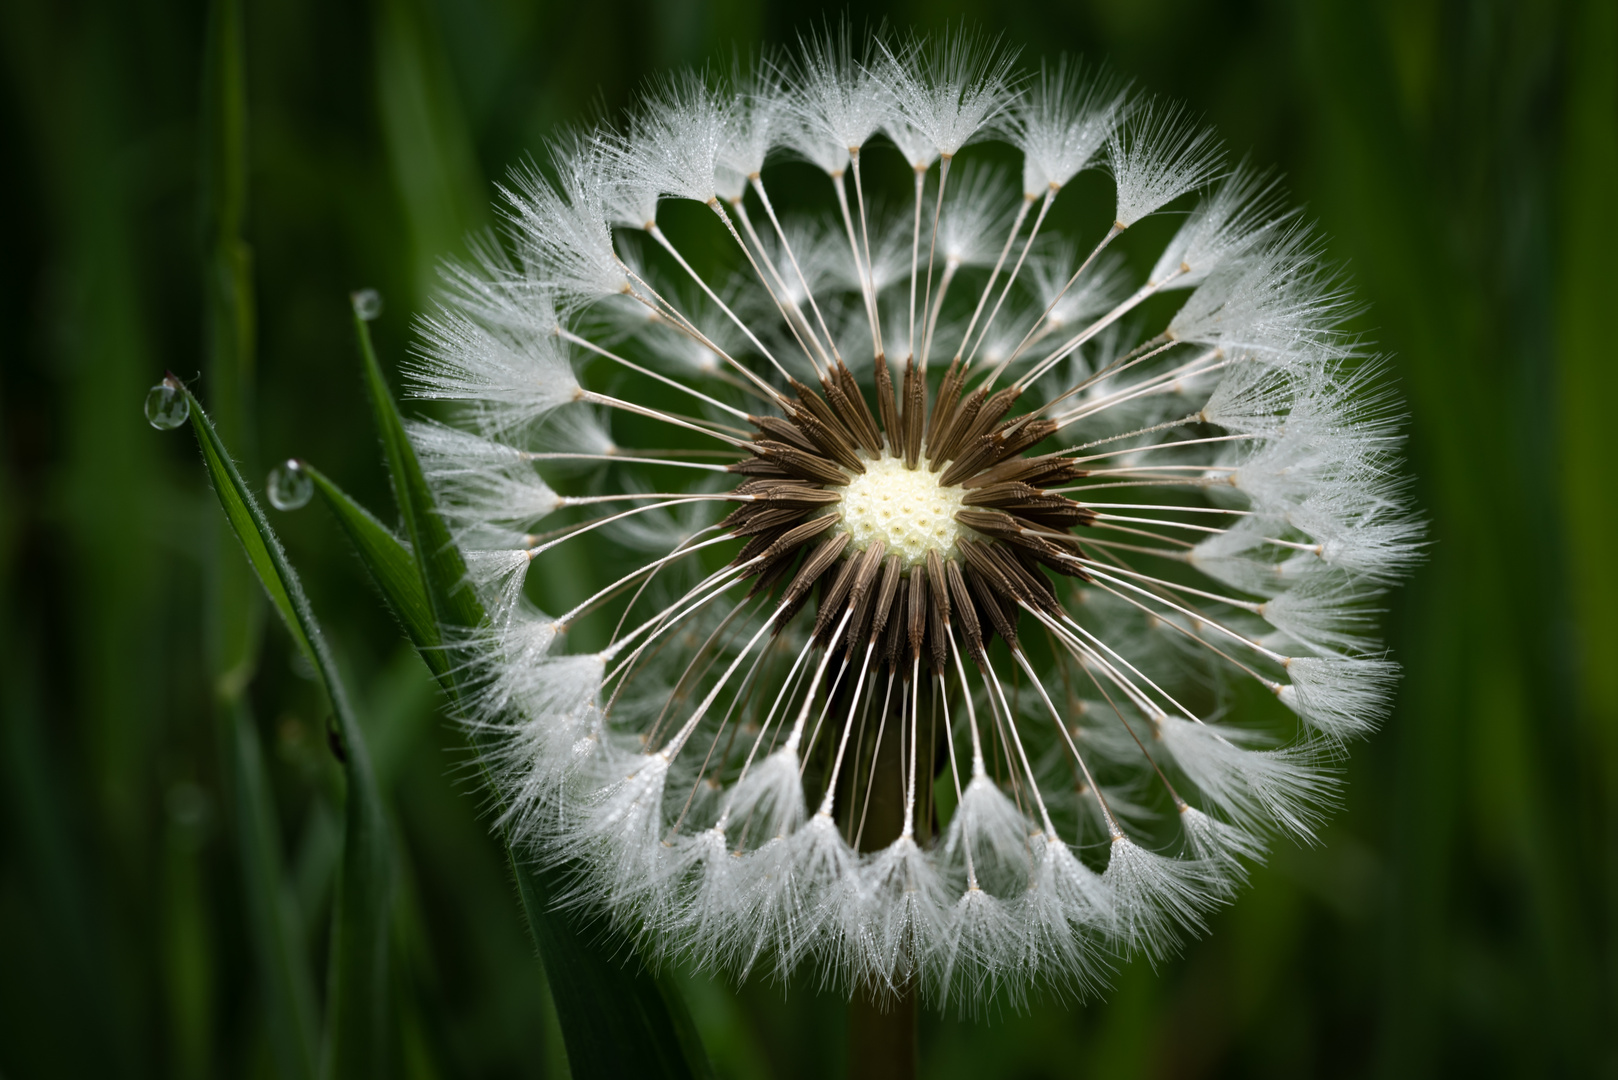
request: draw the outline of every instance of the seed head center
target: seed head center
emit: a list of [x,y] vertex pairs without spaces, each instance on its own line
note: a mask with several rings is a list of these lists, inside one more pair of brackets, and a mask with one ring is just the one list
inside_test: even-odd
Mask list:
[[940,475],[923,467],[908,470],[902,459],[885,454],[866,463],[866,471],[841,489],[841,514],[853,548],[862,550],[881,539],[888,554],[898,555],[907,567],[924,563],[930,550],[949,558],[962,531],[955,514],[963,508],[964,488],[939,484]]

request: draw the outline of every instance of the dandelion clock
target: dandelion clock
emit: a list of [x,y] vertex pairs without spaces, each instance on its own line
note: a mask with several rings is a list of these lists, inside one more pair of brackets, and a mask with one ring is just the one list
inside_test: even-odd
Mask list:
[[[508,819],[534,859],[568,874],[570,898],[631,932],[645,954],[741,977],[806,970],[843,991],[896,995],[966,1010],[1036,992],[1083,995],[1129,955],[1161,956],[1232,895],[1271,842],[1308,842],[1337,793],[1337,762],[1383,715],[1397,671],[1374,640],[1377,595],[1416,557],[1418,537],[1397,466],[1399,408],[1374,357],[1340,329],[1354,304],[1270,173],[1237,163],[1183,109],[1069,61],[1019,69],[1009,54],[964,35],[866,41],[834,30],[750,66],[657,81],[619,126],[570,133],[501,191],[504,228],[446,274],[440,306],[421,322],[413,392],[453,405],[411,433],[491,619],[461,650],[482,688],[465,721],[483,728]],[[539,610],[525,584],[590,581],[568,610]]]

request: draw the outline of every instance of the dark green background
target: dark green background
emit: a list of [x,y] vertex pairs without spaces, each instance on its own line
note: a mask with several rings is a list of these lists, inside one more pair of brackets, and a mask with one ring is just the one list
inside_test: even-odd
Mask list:
[[[1282,848],[1205,938],[1159,969],[1132,963],[1103,1001],[974,1023],[930,1016],[922,1024],[922,1072],[933,1077],[1203,1075],[1618,1075],[1618,442],[1618,362],[1612,346],[1618,254],[1618,17],[1611,1],[1526,3],[951,0],[871,9],[902,27],[964,16],[1022,48],[1027,59],[1078,51],[1203,112],[1237,152],[1283,168],[1369,305],[1358,325],[1390,350],[1410,407],[1410,462],[1433,542],[1429,559],[1392,602],[1385,628],[1407,671],[1394,717],[1347,764],[1347,804],[1313,849]],[[236,564],[189,435],[155,433],[140,416],[143,393],[169,367],[190,381],[209,367],[208,306],[219,282],[207,193],[217,189],[203,61],[208,12],[201,0],[83,3],[12,0],[0,7],[0,335],[0,568],[0,1076],[272,1076],[214,736],[212,592]],[[223,417],[252,479],[292,453],[312,460],[377,510],[389,505],[347,327],[349,289],[376,285],[389,305],[375,330],[388,365],[403,355],[435,261],[490,218],[491,185],[561,123],[620,106],[647,74],[762,41],[785,42],[817,12],[800,4],[515,0],[246,1],[247,216],[257,321],[249,414]],[[395,1072],[413,1077],[554,1076],[562,1054],[543,982],[456,732],[439,719],[427,676],[381,609],[330,517],[314,508],[275,516],[354,688],[395,813],[402,871],[393,949]],[[341,789],[324,745],[319,697],[271,625],[250,687],[286,840],[289,894],[316,959],[324,950]],[[811,988],[686,982],[690,1004],[721,1076],[823,1076],[842,1068],[843,1007]],[[211,405],[218,380],[193,383]]]

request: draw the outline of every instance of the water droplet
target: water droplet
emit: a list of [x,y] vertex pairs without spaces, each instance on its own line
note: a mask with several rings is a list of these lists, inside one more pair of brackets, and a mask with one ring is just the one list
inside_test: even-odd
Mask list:
[[313,481],[295,460],[289,460],[272,469],[267,479],[266,490],[267,497],[272,506],[279,510],[286,511],[296,510],[306,505],[313,496]]
[[383,304],[382,297],[376,289],[366,288],[351,293],[351,301],[355,315],[365,321],[373,321],[382,314]]
[[189,416],[189,399],[172,376],[150,389],[144,401],[144,413],[152,427],[159,430],[171,430],[184,424]]

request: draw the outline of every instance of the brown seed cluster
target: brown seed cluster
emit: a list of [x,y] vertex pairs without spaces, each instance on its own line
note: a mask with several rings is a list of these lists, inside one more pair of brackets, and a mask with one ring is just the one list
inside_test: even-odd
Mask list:
[[[750,496],[722,525],[747,541],[734,561],[756,579],[751,595],[781,587],[774,625],[778,633],[816,596],[814,635],[823,645],[836,640],[851,655],[871,647],[879,660],[908,674],[913,660],[924,659],[936,673],[950,663],[950,635],[957,632],[968,656],[979,664],[996,634],[1017,648],[1019,617],[1024,607],[1055,613],[1060,605],[1045,571],[1084,579],[1078,539],[1069,530],[1092,523],[1094,515],[1078,502],[1047,490],[1084,474],[1062,454],[1026,455],[1055,430],[1054,422],[1028,415],[1007,418],[1021,391],[964,391],[964,372],[953,363],[929,409],[925,376],[908,361],[902,387],[895,387],[884,360],[875,363],[877,412],[874,416],[852,374],[841,362],[821,381],[821,393],[794,380],[781,417],[750,417],[758,432],[748,446],[752,456],[730,467],[746,477],[735,493]],[[840,524],[841,489],[883,454],[941,474],[938,483],[965,489],[956,521],[965,528],[950,551],[929,550],[923,562],[909,566],[877,540],[858,550]]]

